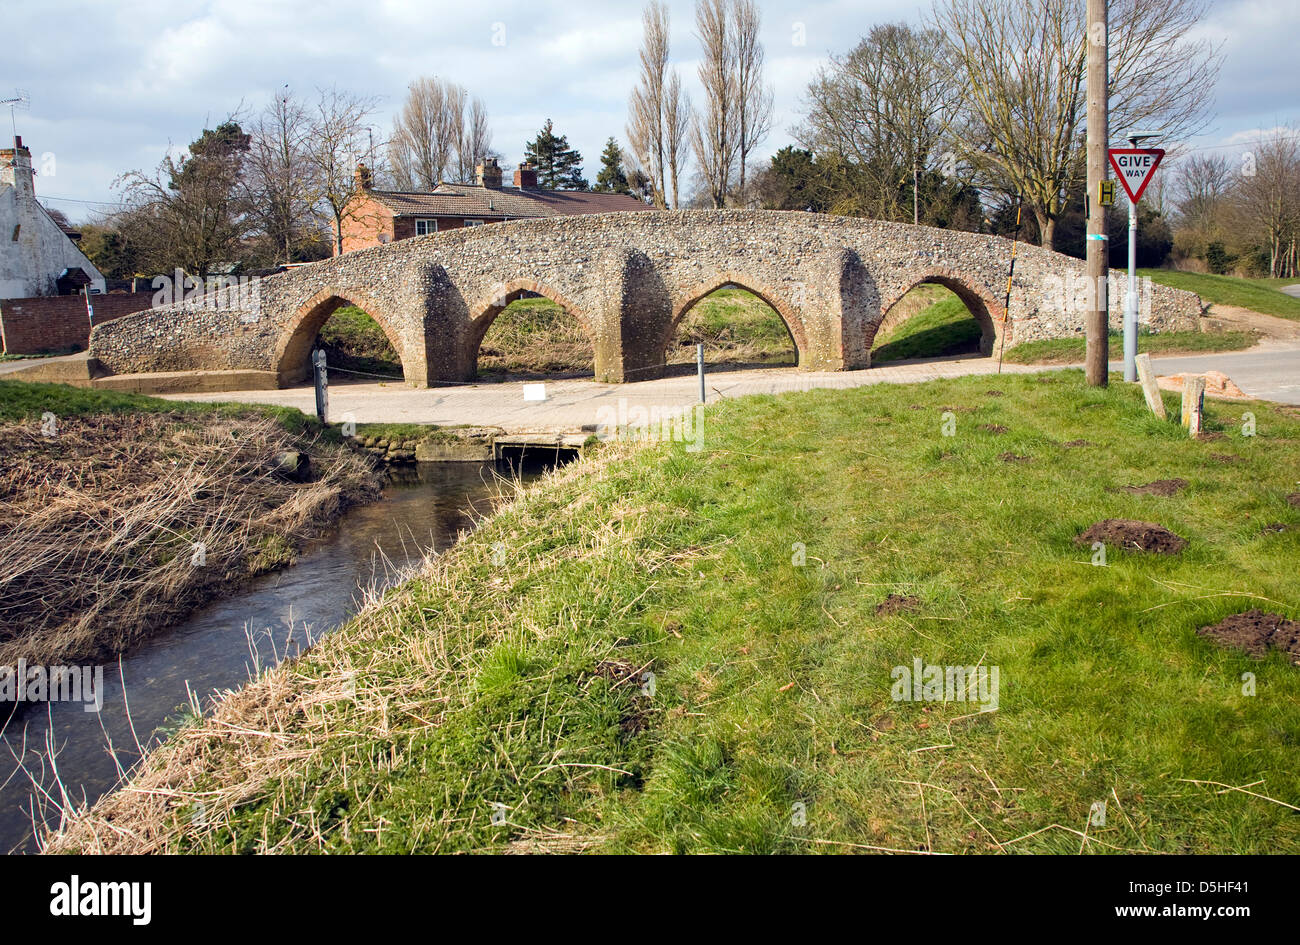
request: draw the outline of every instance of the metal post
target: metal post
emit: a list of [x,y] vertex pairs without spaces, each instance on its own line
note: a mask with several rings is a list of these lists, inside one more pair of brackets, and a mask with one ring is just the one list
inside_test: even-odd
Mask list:
[[704,365],[704,345],[702,343],[696,345],[697,351],[697,370],[699,381],[699,401],[701,404],[706,403],[706,395]]
[[1108,382],[1108,239],[1105,208],[1100,201],[1100,186],[1106,175],[1106,156],[1108,144],[1108,0],[1086,0],[1088,28],[1087,67],[1087,186],[1086,271],[1089,282],[1087,298],[1093,301],[1085,315],[1086,352],[1085,366],[1087,384],[1105,387]]
[[1128,292],[1126,298],[1123,339],[1124,353],[1124,378],[1127,383],[1137,381],[1136,357],[1137,353],[1137,329],[1138,295],[1136,271],[1136,248],[1138,221],[1136,201],[1130,200],[1128,240]]
[[326,354],[324,350],[316,349],[312,356],[316,411],[318,419],[323,423],[327,423],[328,405],[328,384]]

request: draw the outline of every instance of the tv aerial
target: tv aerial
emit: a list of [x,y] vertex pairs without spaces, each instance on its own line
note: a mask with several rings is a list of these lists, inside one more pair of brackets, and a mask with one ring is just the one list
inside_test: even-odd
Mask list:
[[10,107],[11,115],[11,125],[16,139],[16,125],[15,110],[28,110],[30,107],[30,95],[27,90],[19,89],[15,89],[13,96],[5,99],[0,100],[0,106],[7,105]]

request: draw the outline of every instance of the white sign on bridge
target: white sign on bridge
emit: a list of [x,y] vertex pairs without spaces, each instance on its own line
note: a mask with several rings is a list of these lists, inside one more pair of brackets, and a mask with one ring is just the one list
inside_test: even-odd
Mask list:
[[1165,153],[1164,149],[1122,148],[1113,148],[1108,150],[1109,160],[1125,190],[1134,204],[1138,202],[1153,176]]

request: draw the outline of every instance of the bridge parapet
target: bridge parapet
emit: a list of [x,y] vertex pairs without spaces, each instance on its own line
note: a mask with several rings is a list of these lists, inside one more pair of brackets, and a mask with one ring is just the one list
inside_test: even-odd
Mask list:
[[[112,373],[244,369],[276,372],[282,385],[302,379],[316,334],[336,306],[356,303],[377,319],[401,358],[408,382],[418,386],[472,378],[482,337],[506,302],[526,290],[546,295],[565,307],[592,337],[598,377],[614,382],[657,377],[678,322],[697,300],[722,285],[739,284],[762,296],[784,319],[804,370],[837,370],[867,367],[872,341],[887,310],[913,286],[925,282],[942,283],[960,296],[983,326],[987,351],[1005,330],[1007,348],[1031,339],[1081,335],[1087,295],[1082,260],[1021,245],[1008,322],[1002,307],[1011,242],[994,236],[801,212],[738,210],[596,215],[507,222],[408,239],[348,254],[260,280],[255,298],[162,306],[94,328],[90,352]],[[1143,324],[1155,331],[1196,329],[1202,305],[1193,294],[1155,285],[1143,299]],[[1111,289],[1111,326],[1121,325],[1122,293]]]

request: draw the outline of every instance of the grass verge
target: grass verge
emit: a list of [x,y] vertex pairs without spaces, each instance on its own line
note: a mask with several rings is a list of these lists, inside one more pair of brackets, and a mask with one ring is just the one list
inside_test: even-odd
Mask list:
[[[1173,332],[1155,333],[1139,332],[1138,345],[1139,353],[1163,354],[1205,353],[1248,349],[1258,343],[1259,333],[1251,331],[1228,331],[1224,332]],[[1083,362],[1087,343],[1082,337],[1070,338],[1044,339],[1026,342],[1006,351],[1003,357],[1007,362],[1025,364],[1067,364]],[[1123,333],[1111,331],[1108,338],[1108,350],[1110,359],[1123,358]]]
[[1210,303],[1234,306],[1269,315],[1295,320],[1300,319],[1300,300],[1256,280],[1209,274],[1194,273],[1160,269],[1139,269],[1138,274],[1163,285],[1194,292]]
[[[1297,852],[1300,822],[1286,805],[1300,802],[1295,733],[1300,730],[1300,672],[1277,655],[1259,661],[1197,637],[1197,628],[1255,606],[1300,617],[1293,566],[1300,551],[1300,508],[1288,499],[1300,461],[1300,416],[1265,404],[1206,404],[1214,440],[1188,441],[1176,424],[1154,421],[1134,387],[1087,388],[1078,370],[729,400],[707,411],[703,452],[672,443],[610,446],[528,488],[458,545],[301,659],[271,671],[155,752],[132,785],[73,822],[50,850],[234,852],[672,851],[679,852]],[[1001,697],[994,713],[963,702],[894,700],[894,671],[924,664],[999,667]],[[1107,517],[1156,521],[1190,542],[1172,557],[1110,551],[1104,567],[1074,537]],[[1135,495],[1121,488],[1174,477],[1187,482],[1175,496]],[[1241,437],[1244,409],[1254,414],[1258,436]],[[1105,804],[1104,824],[1088,821]]]

